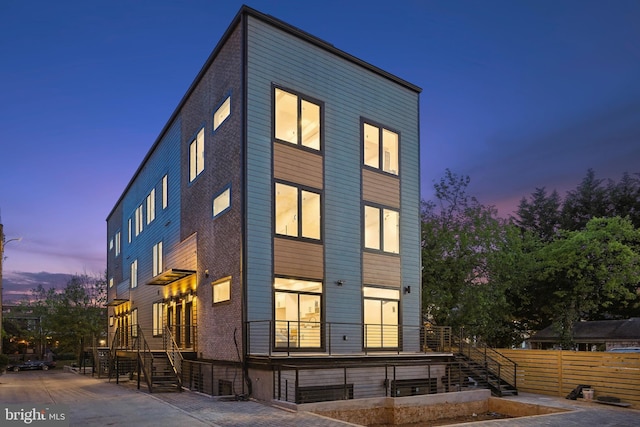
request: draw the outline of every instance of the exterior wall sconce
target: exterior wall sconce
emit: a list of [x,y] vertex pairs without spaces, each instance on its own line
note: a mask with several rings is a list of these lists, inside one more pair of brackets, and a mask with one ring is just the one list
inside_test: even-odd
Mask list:
[[346,282],[345,280],[339,279],[341,280],[337,280],[335,283],[339,286],[343,286]]
[[209,273],[208,269],[203,273],[205,273],[205,277],[207,278],[209,277]]
[[404,294],[410,294],[411,292],[411,286],[405,286],[404,289]]

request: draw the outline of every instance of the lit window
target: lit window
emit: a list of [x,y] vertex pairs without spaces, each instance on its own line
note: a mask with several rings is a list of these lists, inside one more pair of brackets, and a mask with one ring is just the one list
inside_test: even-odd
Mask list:
[[119,230],[115,235],[115,255],[117,258],[121,252],[121,233]]
[[137,209],[136,207],[135,216],[135,235],[138,236],[143,230],[143,207],[141,204]]
[[189,148],[190,158],[190,182],[192,182],[199,174],[203,172],[204,168],[204,127],[198,133],[195,139],[191,143]]
[[275,335],[274,339],[276,347],[313,348],[321,347],[321,325],[322,311],[321,307],[322,295],[322,282],[280,278],[274,278],[275,322]]
[[279,140],[306,147],[317,150],[319,150],[321,141],[320,127],[320,105],[304,99],[296,95],[277,88],[275,90],[275,138]]
[[139,309],[135,308],[131,311],[130,318],[131,336],[133,337],[137,337],[138,335],[138,310]]
[[146,199],[146,203],[147,213],[146,220],[147,224],[150,224],[155,218],[155,189],[154,187],[149,194]]
[[275,190],[276,195],[275,202],[276,217],[275,222],[276,234],[320,240],[320,231],[321,209],[320,194],[280,183],[275,183]]
[[394,210],[383,208],[378,208],[371,206],[364,206],[364,244],[365,248],[379,250],[391,253],[399,253],[400,242],[399,233],[399,212]]
[[109,288],[112,288],[114,283],[114,280],[112,276],[110,279],[109,277]]
[[131,288],[136,288],[138,284],[138,263],[137,259],[131,263],[130,268],[130,284]]
[[381,128],[368,123],[364,123],[363,128],[363,139],[364,165],[384,171],[391,174],[398,175],[399,167],[399,139],[398,134],[387,129]]
[[162,241],[153,246],[152,254],[153,260],[152,264],[153,266],[153,275],[154,277],[162,273],[163,269],[163,246]]
[[154,336],[159,336],[163,334],[163,318],[164,304],[160,302],[157,302],[152,304],[152,332]]
[[369,206],[365,206],[365,213],[364,211],[365,219],[364,240],[366,248],[375,249],[380,249],[380,209],[373,207]]
[[225,99],[225,100],[215,112],[213,116],[213,130],[215,131],[224,121],[230,114],[231,108],[230,102],[232,101],[230,96]]
[[164,175],[162,179],[162,207],[163,209],[167,208],[168,204],[168,176]]
[[230,188],[226,188],[224,191],[214,198],[213,203],[213,218],[219,215],[225,211],[229,208],[231,203],[230,198],[231,197]]
[[398,311],[400,295],[400,290],[371,287],[363,287],[364,318],[365,328],[365,348],[397,348],[399,345],[399,315]]
[[213,304],[228,301],[230,300],[231,282],[231,277],[228,277],[212,283],[213,295]]
[[114,238],[110,239],[109,244],[109,250],[113,250],[114,244],[114,239],[112,239]]

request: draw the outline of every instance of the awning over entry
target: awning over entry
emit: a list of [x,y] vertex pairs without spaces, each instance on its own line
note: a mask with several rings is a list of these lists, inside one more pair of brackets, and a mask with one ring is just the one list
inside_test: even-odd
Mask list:
[[195,274],[197,272],[193,270],[170,269],[153,278],[146,285],[156,285],[163,286],[184,278]]
[[113,307],[118,306],[124,303],[129,301],[129,299],[120,299],[116,298],[111,301],[107,302],[106,306],[110,306]]

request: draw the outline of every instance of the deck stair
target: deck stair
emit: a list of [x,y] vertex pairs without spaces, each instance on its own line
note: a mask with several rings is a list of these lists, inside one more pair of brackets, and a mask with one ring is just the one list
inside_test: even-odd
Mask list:
[[480,342],[476,342],[471,339],[463,339],[459,337],[454,337],[452,341],[456,361],[465,369],[470,379],[490,389],[493,395],[500,397],[518,394],[517,387],[517,364],[513,361],[494,349]]
[[424,342],[425,351],[449,352],[453,354],[453,362],[449,368],[446,380],[444,379],[448,389],[455,388],[459,390],[474,387],[489,388],[494,396],[500,396],[517,395],[517,364],[494,349],[471,338],[466,338],[463,329],[458,336],[452,333],[451,327],[438,327],[425,325]]
[[146,384],[150,393],[157,392],[177,392],[182,391],[182,383],[180,372],[182,361],[182,356],[171,337],[165,339],[164,349],[151,349],[145,339],[142,329],[137,328],[136,333],[132,335],[131,346],[120,346],[117,332],[112,343],[109,365],[109,379],[115,378],[117,383],[122,375],[128,375],[129,379],[136,379],[139,389],[143,380]]
[[[180,379],[172,364],[166,351],[162,350],[157,351],[151,351],[149,355],[145,354],[145,365],[150,363],[150,379],[146,382],[151,384],[149,390],[153,392],[168,392],[181,391],[182,387]],[[145,369],[144,372],[148,372],[149,370]]]

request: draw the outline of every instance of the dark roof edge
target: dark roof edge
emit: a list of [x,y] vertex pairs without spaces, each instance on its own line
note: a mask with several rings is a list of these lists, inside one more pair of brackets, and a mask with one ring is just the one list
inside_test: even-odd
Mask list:
[[345,59],[384,77],[410,90],[419,93],[423,92],[421,88],[395,75],[385,71],[344,51],[335,47],[334,45],[323,40],[311,34],[270,15],[265,14],[245,5],[241,9],[240,13],[245,12],[249,15],[253,16],[297,37],[317,46]]
[[112,209],[106,218],[107,222],[119,205],[146,163],[180,112],[186,101],[202,78],[222,48],[241,20],[243,16],[252,16],[332,53],[369,70],[406,88],[417,93],[422,93],[421,88],[339,49],[325,41],[270,15],[265,14],[245,5],[243,5],[233,19],[231,23],[205,62],[173,112],[130,180]]

